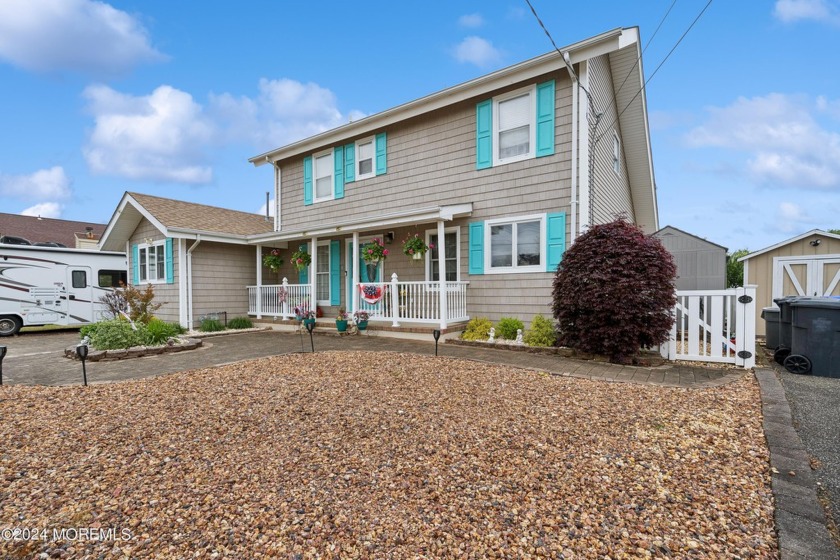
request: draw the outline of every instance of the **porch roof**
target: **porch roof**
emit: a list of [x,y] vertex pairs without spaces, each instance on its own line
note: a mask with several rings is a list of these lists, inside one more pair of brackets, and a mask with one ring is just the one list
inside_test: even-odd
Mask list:
[[405,210],[331,223],[313,223],[310,228],[296,230],[288,232],[276,232],[248,236],[249,243],[256,244],[279,242],[328,236],[332,235],[367,231],[387,227],[400,227],[440,221],[450,221],[456,218],[467,217],[472,214],[473,203],[464,204],[436,206]]

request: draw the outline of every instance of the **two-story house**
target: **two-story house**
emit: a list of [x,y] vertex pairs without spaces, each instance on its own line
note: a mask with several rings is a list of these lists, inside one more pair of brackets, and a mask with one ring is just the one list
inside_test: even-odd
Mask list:
[[[535,314],[550,315],[552,279],[566,249],[587,226],[624,215],[650,233],[659,229],[638,28],[614,30],[251,158],[253,165],[274,167],[275,213],[272,225],[253,215],[239,224],[207,223],[190,228],[171,227],[147,206],[167,206],[158,199],[127,193],[104,237],[102,247],[126,249],[149,279],[150,247],[162,242],[163,259],[155,270],[214,247],[226,244],[252,266],[233,279],[226,263],[219,263],[229,291],[240,281],[235,299],[213,298],[214,306],[232,305],[258,318],[292,316],[294,306],[304,302],[329,314],[340,308],[369,311],[373,325],[401,328],[426,325],[453,330],[472,317],[519,317],[528,323]],[[198,308],[192,300],[214,276],[196,279],[187,266],[176,266],[169,281],[176,286],[180,322],[193,322]],[[416,234],[433,247],[420,260],[402,254],[401,240]],[[376,238],[389,250],[388,258],[371,266],[362,259],[361,246]],[[277,248],[287,262],[276,275],[261,265],[263,253]],[[300,273],[289,262],[292,251],[306,250],[312,263]],[[115,224],[124,214],[132,219],[124,228]],[[178,249],[171,250],[173,235]]]

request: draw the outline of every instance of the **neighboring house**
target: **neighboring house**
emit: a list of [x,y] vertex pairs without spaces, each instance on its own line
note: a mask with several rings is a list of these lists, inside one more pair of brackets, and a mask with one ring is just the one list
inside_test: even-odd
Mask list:
[[[328,317],[341,308],[371,312],[373,326],[455,330],[471,317],[518,317],[527,323],[537,314],[551,316],[552,279],[566,249],[585,228],[623,215],[651,234],[659,228],[638,28],[614,30],[552,52],[251,158],[254,166],[271,165],[274,171],[275,218],[266,225],[259,216],[236,213],[248,220],[219,215],[190,226],[178,226],[176,205],[185,210],[193,205],[127,193],[100,246],[128,250],[131,263],[144,259],[143,247],[179,238],[171,280],[179,287],[164,292],[169,299],[183,298],[192,285],[193,312],[182,299],[178,299],[182,323],[198,315],[198,276],[180,261],[200,239],[192,259],[207,248],[206,267],[229,266],[228,260],[237,259],[235,269],[208,275],[201,282],[224,284],[225,299],[214,299],[215,310],[242,311],[257,317],[290,318],[297,303],[320,306]],[[385,261],[369,267],[361,260],[360,246],[373,238],[384,239],[390,254]],[[416,234],[437,247],[418,262],[401,253],[401,240]],[[277,275],[260,266],[262,255],[276,247],[286,261]],[[289,263],[293,250],[309,251],[313,262],[300,274]],[[165,218],[159,208],[171,203],[173,212]],[[361,298],[365,286],[380,295]],[[213,231],[212,245],[206,234]]]
[[[823,296],[840,296],[840,235],[838,235],[815,229],[779,243],[751,253],[739,259],[744,265],[744,285],[757,284],[757,315],[765,307],[775,306],[774,299],[790,295]],[[765,335],[765,322],[757,317],[756,330],[759,335]]]
[[677,267],[677,278],[675,284],[677,290],[717,290],[726,288],[726,274],[727,248],[711,242],[671,226],[665,226],[654,234],[671,254]]
[[100,248],[104,250],[125,251],[129,258],[128,277],[131,284],[141,286],[152,283],[155,293],[155,301],[164,304],[156,313],[159,318],[193,327],[201,316],[223,311],[229,314],[246,315],[248,307],[248,293],[246,287],[256,282],[256,248],[248,243],[246,235],[273,231],[272,222],[259,215],[135,193],[126,192],[121,200],[102,237]]
[[73,248],[88,249],[95,249],[98,239],[104,231],[106,226],[102,224],[47,218],[17,215],[17,214],[0,213],[0,237],[6,237],[21,238],[33,244],[49,244]]

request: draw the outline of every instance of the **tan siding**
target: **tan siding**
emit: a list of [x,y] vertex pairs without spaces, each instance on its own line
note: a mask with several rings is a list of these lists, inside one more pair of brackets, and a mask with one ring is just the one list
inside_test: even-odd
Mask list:
[[[757,334],[765,335],[765,323],[760,317],[761,308],[773,306],[773,259],[777,257],[792,257],[801,256],[805,258],[822,255],[840,254],[840,240],[816,234],[752,258],[748,260],[748,276],[745,280],[745,284],[757,284],[756,325]],[[811,241],[818,238],[822,241],[817,247],[809,245]]]
[[[614,101],[614,86],[608,57],[606,55],[589,60],[590,84],[595,113],[603,113],[595,130],[595,144],[593,148],[594,168],[591,193],[593,220],[595,224],[605,223],[613,220],[617,215],[625,214],[630,221],[635,221],[624,155],[624,143],[629,140],[623,138],[617,117],[620,110]],[[618,135],[621,147],[620,164],[620,174],[616,174],[613,168],[613,142],[614,133]]]
[[192,254],[193,295],[193,316],[197,326],[201,315],[222,311],[227,312],[227,319],[248,314],[248,301],[247,286],[256,284],[255,256],[256,247],[206,242],[202,242]]
[[[173,244],[174,284],[153,284],[155,296],[154,302],[164,304],[154,315],[164,321],[179,322],[178,274],[179,267],[178,263],[179,257],[177,247],[177,241]],[[128,265],[128,282],[133,283],[133,252],[130,248],[136,244],[144,244],[148,238],[153,242],[165,239],[164,235],[145,218],[140,222],[129,240]],[[139,289],[145,289],[145,284],[142,284]]]

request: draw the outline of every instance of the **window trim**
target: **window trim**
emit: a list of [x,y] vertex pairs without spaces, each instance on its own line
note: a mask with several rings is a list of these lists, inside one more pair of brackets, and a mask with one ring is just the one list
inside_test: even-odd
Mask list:
[[[312,202],[315,203],[329,201],[335,199],[335,160],[334,149],[330,149],[318,152],[312,154]],[[318,179],[317,170],[317,159],[328,156],[330,164],[330,192],[329,196],[322,197],[318,198],[317,183]]]
[[[536,127],[537,123],[536,110],[536,95],[537,83],[533,85],[518,89],[492,98],[492,165],[493,167],[536,158]],[[528,112],[529,118],[529,150],[527,153],[502,159],[500,158],[499,153],[501,148],[500,135],[501,131],[499,127],[500,123],[499,107],[502,102],[528,94],[529,108]]]
[[[327,264],[327,268],[326,272],[318,272],[318,270],[313,270],[313,274],[315,277],[316,305],[323,306],[331,306],[332,297],[331,284],[331,250],[330,239],[323,241],[319,240],[315,249],[317,251],[319,247],[327,246],[327,256],[326,260]],[[327,284],[327,299],[323,300],[317,299],[318,295],[318,276],[326,274]],[[316,262],[320,263],[322,259],[318,258]]]
[[[166,269],[167,265],[166,254],[166,239],[150,243],[138,244],[138,268],[139,274],[138,281],[142,284],[163,284],[167,283],[166,276]],[[163,251],[163,256],[162,277],[154,279],[150,279],[150,254],[148,248],[155,247],[155,262],[156,274],[160,274],[160,271],[157,271],[157,250]],[[145,251],[146,258],[145,271],[142,263],[141,254]],[[145,279],[142,278],[145,272]]]
[[620,139],[616,131],[613,131],[613,141],[614,139],[613,148],[613,170],[615,174],[620,176],[621,170],[621,144]]
[[[444,229],[444,236],[448,233],[456,233],[456,282],[461,282],[461,245],[460,226],[452,226]],[[424,256],[424,261],[425,281],[430,283],[435,281],[431,279],[431,251],[428,251]],[[433,229],[427,229],[425,232],[425,242],[428,247],[431,236],[438,233],[437,228]]]
[[[375,136],[370,136],[356,141],[354,146],[355,154],[354,168],[355,174],[355,181],[358,181],[374,177],[376,176],[376,140]],[[370,143],[372,152],[371,157],[371,171],[363,175],[360,171],[360,165],[361,161],[360,152],[360,145]]]
[[[516,274],[540,272],[545,273],[547,254],[547,213],[489,219],[484,221],[484,274]],[[539,221],[540,227],[540,261],[537,265],[517,266],[516,261],[516,254],[512,255],[512,266],[506,267],[492,267],[492,258],[491,231],[492,226],[514,224]],[[514,236],[512,240],[512,248],[516,248],[516,228],[513,228]]]

